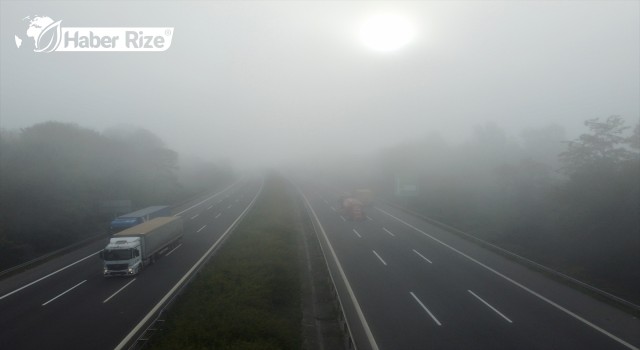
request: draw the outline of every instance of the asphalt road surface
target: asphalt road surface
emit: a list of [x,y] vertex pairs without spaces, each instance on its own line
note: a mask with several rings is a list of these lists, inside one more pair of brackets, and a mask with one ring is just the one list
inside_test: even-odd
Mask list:
[[308,203],[342,302],[358,349],[599,349],[637,349],[640,345],[640,321],[630,315],[440,228],[397,209],[380,203],[365,209],[367,220],[359,222],[350,221],[340,212],[337,193],[317,183],[298,183]]
[[[635,349],[640,346],[640,320],[580,292],[415,217],[380,203],[366,209],[367,221],[351,222],[339,213],[337,193],[315,183],[300,183],[300,187],[309,206],[334,279],[356,344],[359,349]],[[106,239],[64,255],[38,267],[0,281],[0,349],[114,349],[236,220],[259,192],[261,181],[254,179],[238,182],[221,192],[198,199],[175,210],[185,221],[185,236],[181,245],[170,251],[135,278],[107,278],[102,277],[102,264],[97,255],[106,243]]]
[[161,258],[134,277],[106,278],[102,277],[102,262],[97,254],[106,244],[106,238],[48,262],[38,267],[0,281],[0,349],[6,350],[17,349],[114,349],[127,335],[224,233],[249,205],[261,188],[261,179],[243,179],[218,193],[209,195],[175,209],[174,214],[183,217],[185,232],[182,244],[171,250],[166,250]]

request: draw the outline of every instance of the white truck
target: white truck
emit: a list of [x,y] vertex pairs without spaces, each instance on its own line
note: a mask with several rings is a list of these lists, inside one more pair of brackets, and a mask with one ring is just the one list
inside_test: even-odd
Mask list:
[[100,255],[103,261],[103,273],[105,277],[113,276],[132,275],[138,274],[142,268],[154,262],[161,251],[178,245],[183,235],[183,223],[181,218],[177,217],[159,217],[117,233],[110,237],[109,242]]

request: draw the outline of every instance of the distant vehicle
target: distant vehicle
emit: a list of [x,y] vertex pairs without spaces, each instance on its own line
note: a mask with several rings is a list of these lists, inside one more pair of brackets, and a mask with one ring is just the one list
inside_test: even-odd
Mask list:
[[171,211],[169,206],[152,206],[137,211],[119,216],[110,223],[109,232],[113,234],[148,221],[154,218],[171,216]]
[[361,202],[363,206],[371,206],[373,203],[373,197],[374,199],[373,191],[369,189],[355,189],[353,197],[356,199]]
[[183,223],[181,218],[177,217],[160,217],[130,228],[121,232],[117,233],[110,237],[109,242],[100,255],[103,260],[103,274],[105,277],[123,275],[135,275],[139,273],[143,267],[153,263],[156,259],[161,251],[177,245],[183,236]]
[[343,215],[350,220],[357,221],[361,221],[365,219],[365,214],[362,208],[363,204],[358,200],[352,197],[343,197],[341,207]]

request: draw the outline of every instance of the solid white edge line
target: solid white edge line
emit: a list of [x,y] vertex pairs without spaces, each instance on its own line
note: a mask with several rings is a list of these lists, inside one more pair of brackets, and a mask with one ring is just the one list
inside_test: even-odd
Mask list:
[[1,300],[17,292],[30,286],[47,278],[64,270],[85,260],[99,253],[100,253],[101,250],[100,250],[85,257],[75,262],[57,270],[51,273],[17,289],[0,297],[0,301]]
[[432,264],[432,261],[431,261],[424,256],[420,253],[417,250],[413,249],[413,252],[429,263]]
[[114,297],[128,286],[136,280],[136,278],[133,279],[118,290],[109,297],[103,301],[103,304],[108,302],[108,301]]
[[510,323],[513,323],[513,321],[511,320],[499,311],[494,307],[480,297],[470,290],[467,291],[483,303],[492,310],[503,318]]
[[218,193],[214,194],[200,202],[174,215],[175,216],[179,216],[188,211],[210,200],[223,193],[227,191],[232,187],[244,180],[244,177],[241,177],[240,179],[228,186],[224,189]]
[[358,230],[357,232],[354,228],[353,231],[359,238],[363,238],[362,237],[358,232]]
[[201,231],[205,228],[206,228],[207,225],[203,225],[201,228],[196,231],[196,233],[202,232]]
[[165,256],[168,256],[176,250],[182,246],[182,243],[180,244],[167,253]]
[[395,237],[395,234],[394,234],[387,229],[383,227],[383,230],[393,237]]
[[[100,253],[100,250],[70,264],[66,266],[44,276],[19,288],[1,296],[0,295],[0,300],[1,300],[30,286],[41,281],[62,271],[87,259],[95,255]],[[244,180],[244,176],[238,180],[219,192],[196,204],[186,209],[181,212],[174,215],[175,216],[179,216],[185,212],[204,203],[221,194],[228,190],[243,180]]]
[[375,250],[372,250],[372,251],[376,256],[383,264],[383,265],[387,266],[387,264],[380,256]]
[[341,277],[344,283],[348,293],[352,301],[357,314],[360,320],[370,345],[373,350],[379,350],[378,346],[372,333],[357,299],[349,282],[338,258],[334,250],[318,217],[305,194],[301,191],[299,191],[301,194],[319,226],[320,231],[324,239],[335,262]]
[[514,280],[506,276],[481,262],[462,252],[450,246],[438,239],[408,223],[381,209],[376,207],[376,209],[384,213],[411,228],[430,238],[440,244],[448,248],[499,276],[535,296],[562,311],[605,335],[632,350],[640,350],[640,349],[610,333],[602,328],[592,323],[584,318],[565,308]]
[[438,326],[442,326],[442,324],[440,322],[431,312],[421,301],[413,292],[410,292],[410,294],[419,304],[428,314],[435,322]]
[[253,199],[245,209],[228,228],[221,236],[190,269],[153,308],[123,339],[113,350],[119,350],[123,348],[140,329],[160,308],[173,294],[193,272],[220,243],[234,227],[239,220],[243,218],[244,214],[250,209],[260,194],[264,185],[264,181],[263,181],[259,190]]
[[45,306],[55,300],[67,293],[81,285],[87,281],[88,280],[83,280],[83,281],[79,283],[65,291],[53,298],[46,302],[41,305],[44,306]]

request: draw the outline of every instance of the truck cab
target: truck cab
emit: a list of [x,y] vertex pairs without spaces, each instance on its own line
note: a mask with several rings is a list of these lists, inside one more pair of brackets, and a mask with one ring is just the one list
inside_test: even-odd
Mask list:
[[141,239],[138,237],[120,237],[122,238],[112,239],[101,253],[104,267],[103,273],[105,277],[111,276],[134,275],[138,274],[142,267]]

